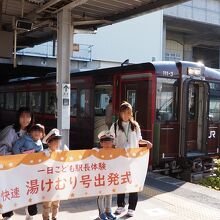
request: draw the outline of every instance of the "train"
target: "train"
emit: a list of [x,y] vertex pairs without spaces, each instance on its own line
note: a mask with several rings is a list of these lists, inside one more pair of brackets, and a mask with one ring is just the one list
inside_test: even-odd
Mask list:
[[[106,129],[105,118],[105,110],[110,98],[112,98],[113,111],[112,116],[112,122],[117,121],[119,106],[125,99],[133,106],[133,115],[140,125],[143,139],[150,140],[153,144],[150,156],[150,167],[153,171],[178,176],[184,179],[191,180],[211,172],[213,165],[213,158],[219,158],[220,140],[220,71],[207,67],[200,63],[183,61],[175,62],[162,61],[160,62],[148,62],[95,70],[74,72],[70,74],[71,88],[70,149],[90,149],[98,142],[97,135],[100,131]],[[35,115],[36,121],[45,125],[47,130],[56,127],[56,77],[53,73],[42,77],[15,79],[0,85],[0,113],[1,127],[13,123],[17,109],[22,106],[30,106]]]

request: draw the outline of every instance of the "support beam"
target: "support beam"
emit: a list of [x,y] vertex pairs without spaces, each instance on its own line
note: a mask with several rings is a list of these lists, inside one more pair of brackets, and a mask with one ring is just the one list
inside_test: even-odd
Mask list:
[[48,2],[42,6],[37,10],[36,11],[37,14],[40,13],[53,5],[61,1],[62,0],[52,0]]
[[69,147],[69,140],[70,118],[70,94],[71,90],[70,85],[70,54],[72,53],[73,37],[73,27],[71,23],[71,9],[63,9],[58,13],[57,18],[57,99],[58,97],[57,104],[57,127],[61,132],[63,137],[62,140],[62,147],[65,143]]
[[163,37],[162,42],[162,60],[165,61],[166,59],[166,46],[167,34],[166,25],[166,21],[163,21],[163,34],[162,39]]
[[86,3],[87,2],[89,1],[87,0],[76,0],[72,2],[57,10],[52,13],[57,13],[61,10],[70,9],[72,9],[78,6]]
[[184,44],[183,53],[183,60],[192,61],[193,61],[193,49],[192,45],[188,44]]

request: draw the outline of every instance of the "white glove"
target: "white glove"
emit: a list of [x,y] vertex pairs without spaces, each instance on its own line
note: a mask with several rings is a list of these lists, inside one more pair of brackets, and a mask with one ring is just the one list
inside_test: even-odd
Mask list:
[[44,150],[44,154],[46,157],[50,157],[50,153],[47,149],[45,152]]
[[94,150],[98,152],[101,150],[98,148],[92,148],[92,150]]

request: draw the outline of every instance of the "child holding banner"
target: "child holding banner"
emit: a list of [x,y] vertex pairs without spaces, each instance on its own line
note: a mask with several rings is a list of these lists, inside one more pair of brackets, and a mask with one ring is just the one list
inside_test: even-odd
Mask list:
[[[112,195],[101,195],[103,196],[98,196],[97,201],[98,208],[99,212],[99,216],[101,220],[114,220],[117,218],[112,214],[111,209],[112,199]],[[113,137],[107,129],[106,131],[99,132],[98,136],[100,143],[100,147],[104,149],[108,149],[113,148]]]
[[[28,134],[23,135],[23,136],[16,141],[13,145],[12,150],[13,154],[26,154],[39,152],[43,150],[43,145],[41,140],[44,136],[45,134],[45,130],[43,125],[39,124],[35,124],[29,129]],[[34,215],[35,215],[38,213],[37,206],[38,205],[34,204],[29,206],[25,209],[26,213],[26,220],[32,220]]]
[[[114,143],[117,148],[138,148],[141,143],[146,142],[147,147],[151,149],[152,145],[149,141],[146,141],[142,140],[142,138],[139,124],[133,119],[132,114],[132,106],[127,102],[123,102],[120,107],[119,112],[119,119],[111,126],[110,131],[113,136],[115,139]],[[138,193],[136,192],[132,192],[134,193],[129,193],[129,204],[128,209],[127,216],[132,217],[136,208],[137,203],[138,199]],[[118,194],[117,197],[117,203],[118,207],[115,212],[115,214],[120,214],[125,211],[125,194]]]
[[[44,150],[45,155],[49,157],[52,152],[60,151],[59,148],[61,143],[61,139],[62,137],[58,129],[54,128],[44,137],[43,141],[46,145],[47,143],[48,148]],[[48,202],[43,202],[43,212],[42,214],[43,220],[49,220],[49,216],[51,210],[52,212],[52,220],[56,220],[57,218],[57,213],[58,215],[60,201],[46,201]],[[67,148],[63,150],[68,150]]]

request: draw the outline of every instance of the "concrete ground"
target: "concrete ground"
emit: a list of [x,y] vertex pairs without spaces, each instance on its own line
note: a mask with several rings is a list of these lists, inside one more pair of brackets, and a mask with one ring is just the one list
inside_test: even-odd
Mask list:
[[[145,187],[143,192],[139,193],[139,200],[137,208],[134,217],[127,217],[126,212],[118,217],[118,219],[141,220],[220,220],[220,208],[212,207],[203,203],[196,201],[177,195],[172,192],[162,192],[157,189],[149,187]],[[85,198],[83,199],[79,199],[64,201],[61,202],[61,206],[59,214],[57,219],[68,220],[87,220],[85,219],[93,220],[98,219],[98,213],[96,203],[96,198]],[[24,209],[16,210],[13,220],[25,220]],[[34,217],[34,220],[41,220],[41,206],[39,203],[39,214]],[[116,198],[117,197],[113,196],[113,212],[116,208]]]

